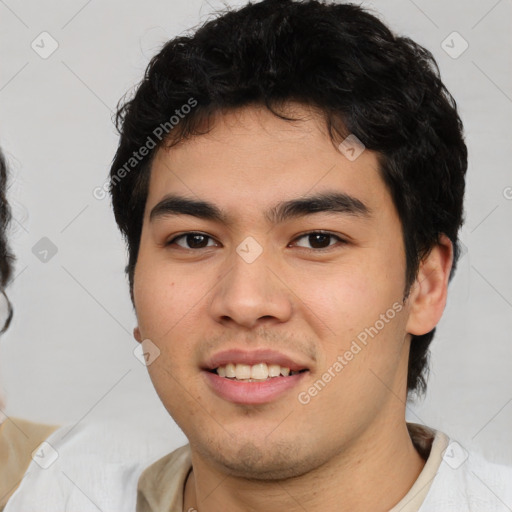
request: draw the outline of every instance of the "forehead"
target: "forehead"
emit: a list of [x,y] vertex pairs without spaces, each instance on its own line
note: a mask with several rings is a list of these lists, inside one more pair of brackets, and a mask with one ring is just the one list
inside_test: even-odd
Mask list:
[[325,126],[324,118],[318,113],[306,107],[294,105],[286,113],[302,120],[290,122],[279,118],[263,107],[249,107],[215,116],[210,130],[207,134],[194,136],[168,149],[160,149],[153,159],[146,213],[168,193],[207,200],[238,211],[252,209],[255,205],[270,206],[287,198],[295,198],[327,190],[336,190],[359,199],[373,210],[375,206],[384,206],[392,200],[380,175],[376,153],[366,150],[354,160],[348,159],[331,140]]

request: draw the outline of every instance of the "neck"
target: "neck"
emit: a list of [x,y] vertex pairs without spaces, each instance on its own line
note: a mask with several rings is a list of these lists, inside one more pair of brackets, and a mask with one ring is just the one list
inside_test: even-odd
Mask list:
[[388,511],[404,497],[417,479],[425,463],[414,447],[409,435],[405,421],[375,425],[362,434],[350,448],[334,456],[325,464],[301,476],[286,480],[272,481],[249,480],[227,475],[206,462],[192,447],[193,471],[186,483],[184,495],[184,511],[195,510],[199,512],[223,512],[230,509],[245,512],[256,510],[264,510],[268,512],[282,512],[283,508],[290,512],[301,512],[305,510],[335,510],[342,512]]

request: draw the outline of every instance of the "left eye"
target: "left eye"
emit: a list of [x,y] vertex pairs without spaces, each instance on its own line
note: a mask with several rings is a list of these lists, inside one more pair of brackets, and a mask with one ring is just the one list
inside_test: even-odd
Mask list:
[[337,241],[341,243],[345,243],[345,241],[338,236],[328,232],[312,232],[299,236],[294,242],[300,247],[306,247],[303,245],[297,244],[297,240],[306,239],[308,243],[312,246],[312,249],[318,249],[320,250],[325,249],[334,245],[331,241]]

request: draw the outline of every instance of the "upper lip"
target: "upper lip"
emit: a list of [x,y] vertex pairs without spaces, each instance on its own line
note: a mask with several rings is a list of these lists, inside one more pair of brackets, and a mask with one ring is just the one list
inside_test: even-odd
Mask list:
[[288,368],[292,371],[299,371],[308,369],[307,365],[300,362],[289,356],[270,349],[261,349],[250,351],[236,349],[232,349],[219,352],[208,358],[204,365],[203,369],[208,370],[214,370],[220,366],[224,366],[230,363],[239,364],[254,365],[260,363],[274,364]]

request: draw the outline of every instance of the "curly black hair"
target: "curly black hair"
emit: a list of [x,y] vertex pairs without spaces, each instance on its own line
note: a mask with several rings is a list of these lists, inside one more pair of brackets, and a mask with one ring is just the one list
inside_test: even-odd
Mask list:
[[10,324],[13,313],[12,306],[5,292],[5,288],[9,283],[12,277],[13,269],[14,257],[9,248],[7,237],[7,232],[11,219],[11,211],[6,197],[7,185],[7,167],[5,158],[0,150],[0,293],[3,294],[7,303],[7,315],[4,321],[4,325],[0,327],[0,334],[6,331]]
[[[120,141],[110,172],[109,186],[116,221],[128,245],[129,258],[126,270],[133,302],[133,276],[138,253],[152,159],[158,148],[164,144],[169,147],[182,139],[206,132],[215,113],[255,104],[264,106],[280,118],[292,120],[278,111],[290,100],[314,107],[323,113],[329,135],[334,143],[353,133],[378,156],[381,174],[390,192],[401,221],[406,255],[406,295],[416,277],[420,262],[444,233],[454,245],[453,274],[459,254],[458,231],[463,221],[463,201],[467,163],[467,151],[456,103],[441,81],[437,64],[430,52],[410,39],[396,35],[378,19],[360,6],[311,0],[265,0],[234,10],[228,9],[190,34],[171,39],[151,61],[133,97],[119,104],[116,120]],[[422,395],[426,389],[429,349],[435,330],[412,338],[408,372],[408,391]]]

